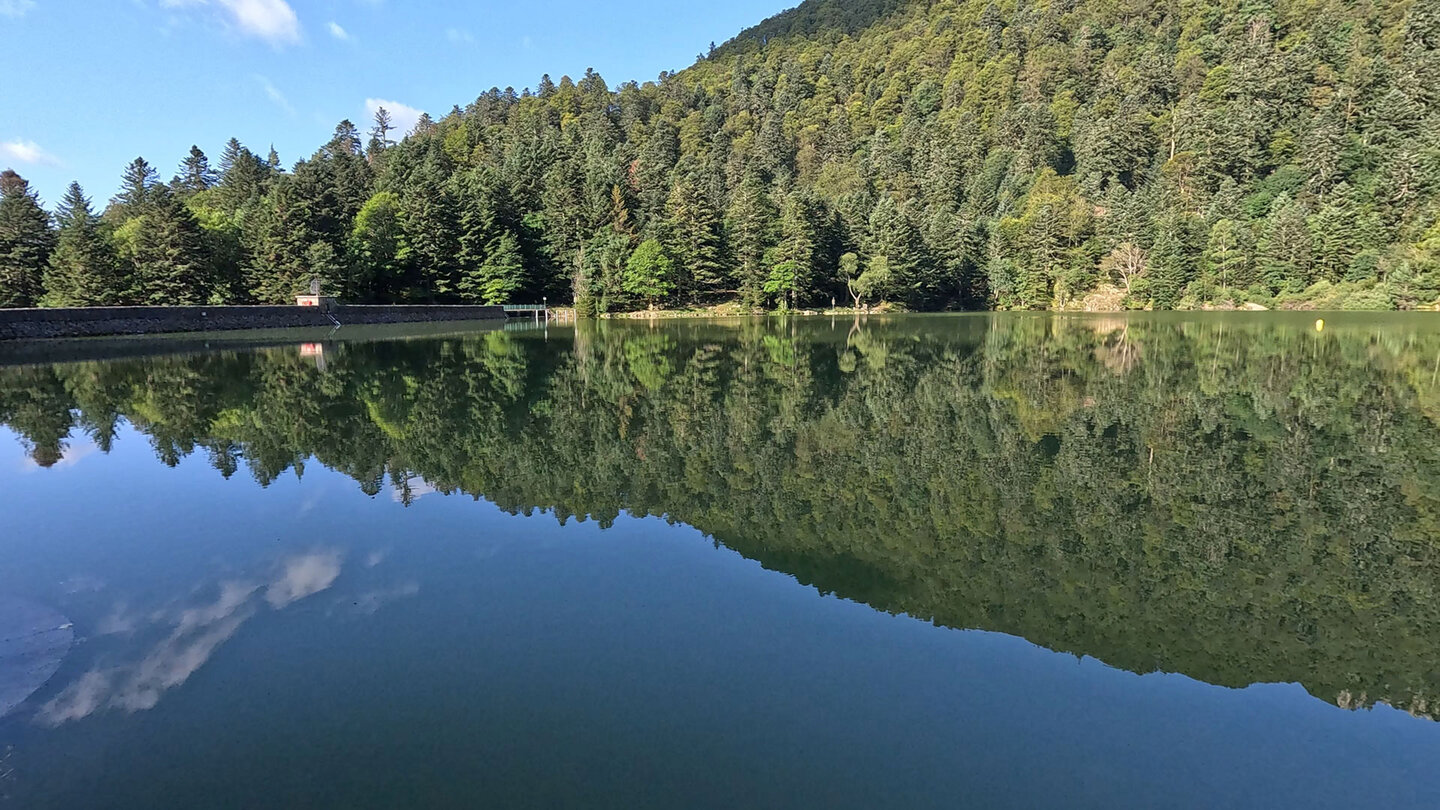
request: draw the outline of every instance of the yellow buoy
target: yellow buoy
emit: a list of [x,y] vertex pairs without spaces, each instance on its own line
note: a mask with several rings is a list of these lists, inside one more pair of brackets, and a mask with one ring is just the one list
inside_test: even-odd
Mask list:
[[1316,321],[1315,326],[1317,332],[1323,332],[1325,326],[1325,322],[1322,318]]

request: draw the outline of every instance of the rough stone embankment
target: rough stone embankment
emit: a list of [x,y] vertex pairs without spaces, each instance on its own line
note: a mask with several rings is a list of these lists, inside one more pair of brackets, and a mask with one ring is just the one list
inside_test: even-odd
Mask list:
[[147,307],[109,307],[0,310],[0,340],[13,340],[312,327],[327,327],[335,324],[352,325],[491,320],[503,320],[506,316],[499,306],[427,305],[341,305],[327,312],[313,307],[285,306]]

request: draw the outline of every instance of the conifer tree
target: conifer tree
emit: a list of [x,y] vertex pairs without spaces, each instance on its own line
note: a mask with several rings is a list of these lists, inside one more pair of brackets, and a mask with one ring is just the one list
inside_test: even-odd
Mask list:
[[64,198],[57,208],[58,239],[44,276],[45,304],[55,306],[93,306],[117,303],[121,287],[116,254],[79,183],[71,183]]
[[8,168],[0,173],[0,307],[31,307],[37,304],[42,294],[43,273],[54,247],[55,239],[49,216],[40,205],[36,194],[31,191],[28,182]]
[[188,155],[183,159],[178,173],[172,182],[176,190],[188,193],[197,193],[213,187],[218,181],[218,174],[211,169],[206,154],[197,146],[192,146]]
[[721,224],[718,215],[695,181],[693,173],[680,171],[666,205],[667,222],[670,239],[669,249],[677,259],[676,292],[683,296],[708,293],[724,288],[729,280],[724,261]]
[[1301,206],[1287,195],[1282,194],[1275,199],[1266,218],[1258,245],[1260,259],[1259,278],[1272,293],[1303,290],[1310,282],[1311,236],[1306,224],[1305,212]]
[[773,246],[775,239],[777,212],[767,190],[758,175],[752,174],[746,177],[737,191],[727,218],[727,230],[739,280],[741,300],[749,306],[757,306],[761,304],[762,288],[768,273],[764,265],[765,254]]
[[133,264],[138,302],[155,305],[194,305],[206,303],[214,286],[211,265],[199,224],[183,202],[165,186],[158,186],[151,192],[149,204],[138,218],[139,226],[135,232],[130,259]]
[[158,183],[158,172],[142,157],[137,157],[125,169],[122,179],[120,191],[111,203],[111,207],[123,217],[137,216],[149,206]]
[[248,149],[232,139],[227,145],[221,164],[221,171],[217,194],[217,199],[224,210],[233,212],[258,201],[264,192],[270,168]]
[[388,135],[395,129],[390,113],[385,107],[381,106],[376,110],[367,148],[367,153],[372,161],[381,153],[396,144]]
[[514,295],[523,288],[525,281],[524,268],[518,239],[510,230],[505,230],[488,244],[484,261],[477,267],[463,271],[458,286],[462,300],[478,303],[495,305],[510,303]]
[[227,142],[222,152],[221,158],[218,167],[219,172],[222,177],[230,172],[237,164],[243,152],[246,151],[239,140],[232,137]]

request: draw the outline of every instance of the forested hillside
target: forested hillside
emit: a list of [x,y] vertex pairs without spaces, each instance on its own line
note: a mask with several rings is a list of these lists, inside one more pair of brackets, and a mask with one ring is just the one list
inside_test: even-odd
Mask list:
[[598,75],[542,81],[534,91],[493,90],[400,138],[383,116],[367,134],[345,121],[319,152],[289,168],[232,140],[215,163],[195,148],[168,184],[145,159],[126,168],[121,191],[100,214],[77,185],[49,216],[17,174],[0,178],[0,305],[285,301],[318,274],[333,292],[361,301],[575,301],[582,312],[736,299],[755,308],[893,302],[913,308],[1195,307],[1237,305],[1404,308],[1432,305],[1440,291],[1440,5],[1430,0],[810,0],[713,50],[684,72],[612,88]]

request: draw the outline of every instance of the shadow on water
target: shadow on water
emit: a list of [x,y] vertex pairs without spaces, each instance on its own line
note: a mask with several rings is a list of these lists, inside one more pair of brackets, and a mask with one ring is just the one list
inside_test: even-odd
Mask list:
[[265,485],[312,459],[352,477],[366,494],[420,480],[441,492],[487,498],[507,510],[611,523],[623,512],[688,523],[742,554],[824,592],[953,627],[1001,631],[1136,672],[1171,671],[1223,686],[1299,681],[1312,695],[1350,709],[1382,702],[1431,717],[1440,688],[1440,397],[1440,332],[1428,318],[1337,316],[1321,331],[1312,318],[1266,315],[1097,317],[1039,315],[652,323],[607,322],[396,342],[326,344],[322,353],[286,348],[37,365],[0,371],[0,416],[41,468],[61,462],[76,430],[108,452],[122,422],[144,433],[165,465],[199,453],[224,477],[245,474]]

